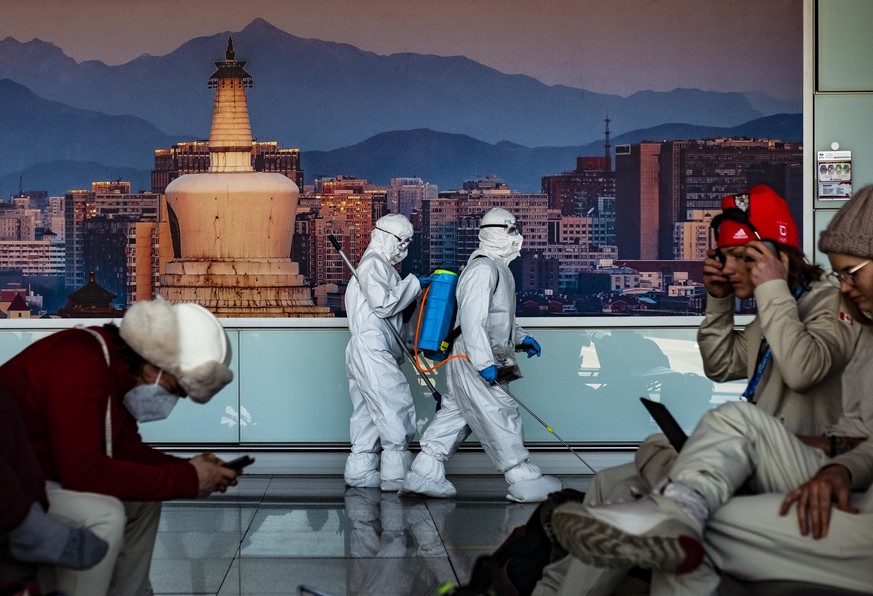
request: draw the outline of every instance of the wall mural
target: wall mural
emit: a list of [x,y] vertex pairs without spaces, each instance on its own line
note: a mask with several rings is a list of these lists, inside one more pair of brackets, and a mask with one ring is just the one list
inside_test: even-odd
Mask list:
[[10,0],[0,24],[0,285],[4,314],[19,295],[29,316],[115,316],[134,301],[156,295],[200,302],[224,317],[344,316],[342,294],[350,274],[328,237],[335,237],[354,264],[364,254],[375,219],[389,211],[406,214],[416,233],[402,272],[459,271],[477,243],[478,218],[494,205],[511,209],[524,224],[522,257],[513,262],[520,316],[700,315],[704,304],[701,263],[721,198],[763,182],[786,198],[798,223],[802,217],[802,3],[792,1],[609,0],[400,2],[278,1],[206,3]]

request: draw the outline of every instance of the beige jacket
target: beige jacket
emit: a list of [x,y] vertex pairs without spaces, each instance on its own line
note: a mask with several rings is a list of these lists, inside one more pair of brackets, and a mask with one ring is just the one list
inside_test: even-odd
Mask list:
[[756,389],[755,400],[761,410],[779,419],[790,432],[803,435],[820,435],[841,417],[841,374],[852,356],[860,331],[860,325],[841,315],[839,305],[839,292],[826,282],[815,282],[795,301],[785,280],[773,280],[756,287],[757,317],[743,329],[734,329],[734,297],[719,299],[708,295],[705,317],[699,328],[697,337],[706,376],[717,382],[751,378],[754,374],[761,341],[764,336],[772,349],[772,356]]
[[863,490],[873,484],[873,365],[873,327],[864,327],[853,359],[846,367],[843,377],[843,415],[837,423],[826,430],[828,434],[852,437],[868,437],[866,441],[851,451],[836,457],[832,462],[842,464],[851,471],[854,490]]

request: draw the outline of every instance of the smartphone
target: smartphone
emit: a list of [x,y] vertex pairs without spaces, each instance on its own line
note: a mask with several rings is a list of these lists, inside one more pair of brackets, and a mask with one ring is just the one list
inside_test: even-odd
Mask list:
[[246,467],[253,463],[256,460],[248,455],[246,455],[228,462],[224,462],[223,466],[234,470],[239,473]]
[[780,251],[777,244],[773,241],[769,240],[762,240],[761,242],[778,258],[780,254]]

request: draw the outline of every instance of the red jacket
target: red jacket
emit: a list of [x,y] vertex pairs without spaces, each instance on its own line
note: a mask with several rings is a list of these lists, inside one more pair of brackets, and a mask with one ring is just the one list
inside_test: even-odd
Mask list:
[[[111,367],[107,365],[100,343],[90,332],[80,329],[63,330],[37,341],[0,367],[0,383],[5,385],[17,403],[34,450],[47,479],[58,481],[65,489],[110,495],[127,501],[149,501],[196,497],[199,490],[196,469],[185,460],[165,454],[146,445],[139,435],[136,422],[123,404],[123,397],[137,382],[118,352],[110,333],[99,327],[91,327],[103,336],[109,349]],[[106,408],[110,399],[113,457],[106,456]]]

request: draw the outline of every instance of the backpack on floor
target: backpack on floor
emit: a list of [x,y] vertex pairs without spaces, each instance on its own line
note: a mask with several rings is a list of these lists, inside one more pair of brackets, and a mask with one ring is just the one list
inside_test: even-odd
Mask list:
[[566,556],[567,552],[554,540],[550,527],[551,514],[555,507],[567,502],[582,502],[585,494],[572,489],[565,489],[549,494],[548,500],[538,505],[526,524],[515,528],[504,542],[490,555],[480,556],[475,562],[469,583],[441,592],[447,596],[525,596],[531,593],[539,580],[546,565]]

